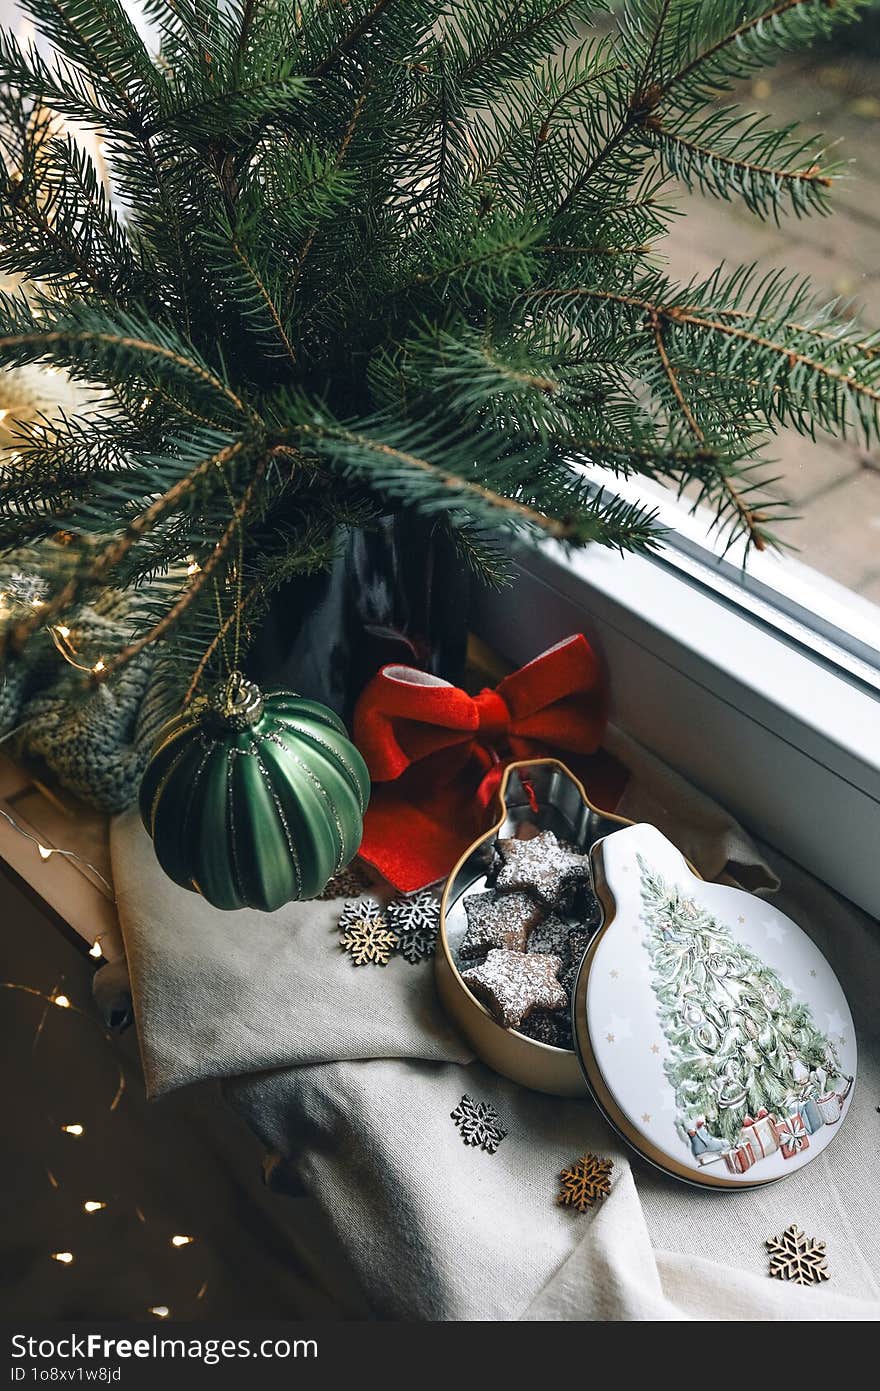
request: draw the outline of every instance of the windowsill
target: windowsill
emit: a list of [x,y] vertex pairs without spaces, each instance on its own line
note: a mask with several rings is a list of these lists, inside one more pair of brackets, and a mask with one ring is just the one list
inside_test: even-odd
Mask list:
[[777,631],[682,572],[679,561],[620,555],[596,546],[567,557],[558,545],[518,551],[516,588],[479,597],[473,629],[518,664],[571,631],[583,630],[603,654],[610,670],[613,720],[733,812],[746,826],[874,915],[880,915],[880,875],[875,870],[880,822],[880,731],[876,696],[865,686]]
[[[748,610],[773,629],[799,643],[812,654],[821,656],[880,692],[880,607],[801,561],[795,553],[751,550],[748,554],[741,540],[730,545],[727,529],[717,527],[714,511],[704,505],[690,505],[661,484],[642,477],[614,481],[614,494],[627,502],[646,504],[656,509],[658,525],[667,530],[669,541],[662,556],[672,567],[692,576],[715,593]],[[588,465],[582,471],[598,489],[608,485],[603,470]],[[778,527],[782,540],[787,532],[785,520]]]

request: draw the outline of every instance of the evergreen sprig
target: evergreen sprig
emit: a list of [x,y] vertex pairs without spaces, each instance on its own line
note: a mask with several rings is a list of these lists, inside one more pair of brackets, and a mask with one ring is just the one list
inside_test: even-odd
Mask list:
[[[139,589],[131,646],[107,659],[108,672],[159,639],[181,694],[191,695],[220,662],[230,633],[255,623],[277,585],[332,558],[340,526],[365,524],[389,508],[411,508],[451,531],[464,561],[491,580],[504,570],[504,532],[645,549],[657,540],[653,513],[588,484],[582,464],[696,490],[731,536],[765,547],[782,509],[756,460],[761,442],[776,423],[877,438],[880,344],[789,276],[736,269],[678,286],[657,267],[657,245],[673,213],[675,180],[774,218],[825,211],[839,166],[825,163],[819,141],[739,110],[724,97],[734,82],[786,52],[806,47],[858,13],[861,0],[625,0],[614,34],[592,35],[592,0],[148,0],[157,43],[146,43],[119,0],[23,0],[51,54],[0,35],[0,272],[28,277],[29,289],[0,299],[0,360],[9,365],[50,362],[100,390],[80,415],[21,425],[18,460],[0,478],[0,543],[34,542],[60,528],[78,540],[45,610],[14,622],[15,643],[105,583]],[[99,132],[100,159],[91,140],[70,121]]]

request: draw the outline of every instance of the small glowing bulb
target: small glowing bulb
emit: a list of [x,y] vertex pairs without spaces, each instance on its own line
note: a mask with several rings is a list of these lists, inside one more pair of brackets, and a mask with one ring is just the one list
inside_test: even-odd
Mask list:
[[84,1127],[78,1123],[62,1125],[61,1130],[65,1133],[78,1137],[82,1136],[84,1132]]
[[103,659],[99,659],[95,664],[92,669],[94,673],[99,673],[105,670],[105,663]]
[[53,853],[53,849],[40,844],[38,846],[38,851],[40,856],[44,861],[49,859]]
[[99,938],[95,941],[89,950],[89,956],[96,959],[101,957],[103,955]]
[[58,994],[52,997],[53,1003],[60,1008],[69,1008],[71,1003],[68,997],[63,994]]
[[51,1258],[60,1263],[67,1265],[73,1263],[75,1258],[72,1252],[68,1251],[57,1252],[51,1253]]
[[9,409],[0,409],[0,424],[6,418],[9,413]]
[[70,638],[71,629],[65,625],[56,625],[56,633],[63,639]]
[[179,1234],[173,1236],[171,1239],[171,1245],[174,1247],[182,1247],[192,1243],[195,1239],[191,1236]]
[[158,1318],[163,1319],[167,1318],[170,1313],[169,1306],[159,1305],[157,1306],[153,1306],[148,1309],[149,1312]]
[[84,1211],[87,1213],[92,1213],[104,1209],[108,1206],[105,1202],[94,1200],[86,1200],[83,1205]]
[[186,573],[191,576],[199,572],[201,567],[197,562],[191,562],[187,567]]
[[45,601],[39,598],[33,598],[31,601],[31,605],[34,609],[38,610],[45,607]]

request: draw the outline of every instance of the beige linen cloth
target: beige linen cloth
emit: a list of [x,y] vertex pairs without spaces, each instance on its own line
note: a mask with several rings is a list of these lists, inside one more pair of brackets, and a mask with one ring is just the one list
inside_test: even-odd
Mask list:
[[[226,1095],[318,1207],[351,1268],[370,1316],[404,1320],[873,1320],[880,1316],[880,1088],[876,1010],[880,947],[876,926],[797,867],[759,850],[726,814],[631,741],[612,731],[608,744],[633,773],[621,812],[659,825],[708,878],[729,869],[753,890],[770,891],[783,879],[777,903],[812,934],[845,984],[856,1022],[860,1052],[858,1081],[849,1114],[834,1142],[816,1161],[777,1185],[737,1193],[702,1192],[667,1178],[626,1149],[589,1100],[565,1101],[521,1089],[476,1063],[439,1010],[430,963],[355,969],[338,947],[338,903],[293,904],[271,916],[248,911],[222,915],[164,878],[134,812],[116,821],[113,831],[113,866],[148,1088],[153,1095],[208,1077],[224,1079]],[[831,1283],[805,1288],[767,1278],[766,1238],[793,1223],[827,1243]],[[586,1149],[614,1158],[613,1188],[604,1205],[582,1217],[555,1204],[557,1170]],[[494,1156],[463,1145],[449,1115],[464,1092],[495,1105],[509,1134]],[[319,1282],[326,1277],[319,1247],[304,1253]]]

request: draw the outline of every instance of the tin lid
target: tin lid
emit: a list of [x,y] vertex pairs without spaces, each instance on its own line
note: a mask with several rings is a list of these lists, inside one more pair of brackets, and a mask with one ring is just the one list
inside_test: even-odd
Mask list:
[[674,846],[655,827],[640,824],[609,834],[591,848],[595,890],[605,912],[581,965],[573,998],[575,1045],[591,1092],[611,1123],[641,1155],[668,1173],[705,1187],[730,1188],[759,1185],[785,1177],[817,1157],[833,1138],[851,1102],[856,1069],[855,1034],[847,1000],[830,966],[806,933],[771,904],[742,890],[700,880]]

